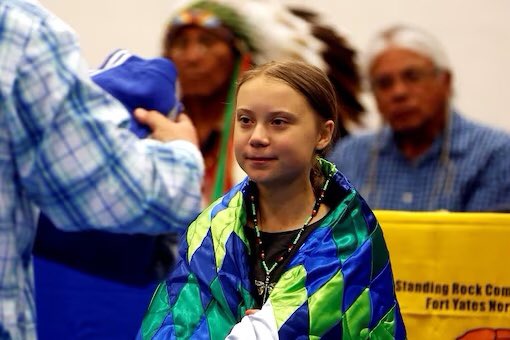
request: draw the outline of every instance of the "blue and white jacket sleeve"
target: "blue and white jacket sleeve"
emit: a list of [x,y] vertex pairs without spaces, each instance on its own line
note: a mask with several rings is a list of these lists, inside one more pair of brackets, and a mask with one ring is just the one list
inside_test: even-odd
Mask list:
[[182,232],[199,211],[201,182],[203,174],[203,160],[198,149],[193,144],[183,141],[175,141],[164,144],[153,140],[140,140],[127,130],[118,128],[113,123],[97,117],[106,117],[116,111],[121,115],[125,114],[123,106],[92,83],[82,60],[76,39],[67,26],[57,19],[47,15],[46,20],[23,22],[24,18],[18,18],[28,31],[19,37],[25,39],[23,52],[16,59],[15,76],[12,80],[8,106],[12,115],[7,121],[18,172],[24,190],[52,220],[59,228],[71,230],[92,228],[117,232],[142,233]]

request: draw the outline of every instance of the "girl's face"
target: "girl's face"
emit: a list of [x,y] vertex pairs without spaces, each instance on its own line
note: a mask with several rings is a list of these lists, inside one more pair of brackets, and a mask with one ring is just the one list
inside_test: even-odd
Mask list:
[[273,188],[300,180],[309,181],[309,176],[316,149],[322,149],[328,145],[331,139],[334,126],[333,121],[323,122],[310,106],[304,96],[283,82],[263,76],[259,76],[248,81],[241,86],[238,92],[236,106],[234,137],[235,155],[242,169],[259,185],[269,185]]

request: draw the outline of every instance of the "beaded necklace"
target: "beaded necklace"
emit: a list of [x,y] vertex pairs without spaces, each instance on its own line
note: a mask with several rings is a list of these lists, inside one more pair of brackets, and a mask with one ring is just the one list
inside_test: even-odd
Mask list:
[[255,195],[251,194],[250,197],[253,222],[256,235],[256,246],[259,251],[261,263],[265,273],[265,278],[263,291],[264,291],[262,304],[265,303],[270,292],[270,283],[269,285],[270,275],[274,270],[291,252],[299,240],[303,232],[317,214],[322,203],[328,186],[330,181],[331,173],[325,181],[318,198],[316,199],[310,216],[306,219],[303,225],[299,230],[292,242],[287,248],[286,254],[279,256],[275,262],[269,267],[265,260],[265,254],[262,242],[257,216],[257,211],[255,201]]

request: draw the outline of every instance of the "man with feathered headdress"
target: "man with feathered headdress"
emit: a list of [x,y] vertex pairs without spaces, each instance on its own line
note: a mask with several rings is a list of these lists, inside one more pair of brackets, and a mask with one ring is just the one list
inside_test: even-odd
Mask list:
[[329,77],[335,87],[339,106],[338,138],[349,133],[347,126],[359,123],[363,108],[358,99],[360,81],[354,59],[355,53],[345,40],[332,29],[323,24],[317,14],[311,11],[286,7],[277,1],[261,0],[238,1],[234,0],[203,0],[185,2],[170,20],[163,39],[163,55],[171,59],[177,66],[182,87],[183,103],[198,130],[201,148],[206,164],[206,174],[204,184],[204,204],[214,200],[245,176],[237,166],[231,151],[231,124],[234,86],[239,74],[254,64],[283,59],[299,59],[327,71]]

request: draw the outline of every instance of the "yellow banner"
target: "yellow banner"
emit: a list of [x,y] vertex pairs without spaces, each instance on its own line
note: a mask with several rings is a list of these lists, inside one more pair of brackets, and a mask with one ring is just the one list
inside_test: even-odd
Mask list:
[[467,213],[377,211],[377,217],[382,227],[390,253],[397,294],[407,331],[408,339],[510,339],[510,214]]

